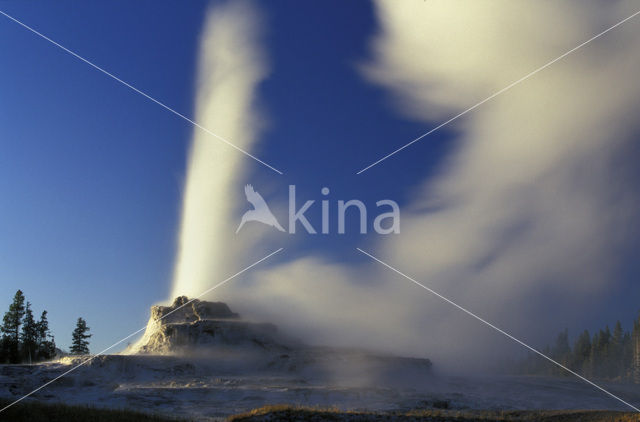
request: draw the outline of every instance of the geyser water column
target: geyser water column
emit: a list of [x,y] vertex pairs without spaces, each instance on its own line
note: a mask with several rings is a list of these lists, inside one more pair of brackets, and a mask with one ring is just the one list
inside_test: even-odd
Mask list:
[[[185,184],[178,248],[174,272],[172,298],[182,295],[193,297],[229,274],[226,267],[233,260],[228,251],[237,222],[232,214],[242,189],[239,179],[249,158],[224,142],[198,128],[194,128]],[[211,7],[207,12],[200,42],[196,96],[195,121],[199,124],[246,151],[250,150],[257,134],[259,120],[253,105],[257,85],[265,76],[266,68],[258,40],[260,22],[257,12],[249,2],[231,1]]]

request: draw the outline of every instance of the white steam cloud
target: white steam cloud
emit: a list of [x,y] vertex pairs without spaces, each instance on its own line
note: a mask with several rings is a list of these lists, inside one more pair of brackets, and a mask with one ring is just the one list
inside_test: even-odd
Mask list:
[[[416,191],[412,210],[404,215],[404,235],[382,249],[384,256],[396,265],[425,281],[437,290],[528,337],[536,323],[542,330],[551,318],[561,327],[581,308],[579,302],[611,284],[619,248],[624,243],[627,225],[637,209],[637,194],[623,171],[623,151],[638,127],[633,117],[640,102],[640,86],[633,81],[640,70],[640,51],[636,48],[638,23],[631,21],[473,111],[455,125],[459,146],[443,166],[440,175]],[[375,61],[366,71],[372,80],[392,90],[403,112],[425,121],[444,118],[461,111],[635,12],[633,2],[504,1],[430,1],[424,9],[385,1],[376,3],[383,30],[374,43]],[[435,332],[451,331],[447,325]]]
[[[439,174],[411,192],[411,205],[403,210],[401,234],[368,249],[441,293],[527,341],[536,340],[552,319],[554,329],[580,316],[610,284],[618,263],[616,252],[626,244],[629,223],[638,211],[637,195],[626,172],[634,167],[623,155],[638,128],[636,115],[640,102],[640,50],[637,46],[640,23],[632,20],[465,116],[450,127],[457,133],[456,148],[442,165]],[[424,2],[380,0],[375,3],[380,29],[372,42],[373,58],[363,69],[367,79],[389,90],[400,113],[425,122],[425,130],[476,103],[634,12],[632,1],[595,1],[431,0]],[[376,264],[357,268],[306,258],[256,274],[256,283],[245,289],[238,287],[232,293],[241,304],[300,333],[312,332],[315,340],[361,345],[456,362],[510,344],[495,332]],[[390,159],[403,160],[412,152],[405,151]]]
[[[229,245],[235,230],[233,211],[237,204],[246,156],[207,133],[195,128],[190,153],[184,194],[178,253],[175,269],[172,298],[181,295],[195,296],[210,287],[235,268],[229,268],[233,255]],[[256,138],[260,123],[254,105],[256,86],[266,75],[266,65],[258,40],[260,22],[256,12],[249,3],[232,1],[210,8],[207,14],[201,39],[198,68],[195,119],[198,123],[243,149],[248,151]]]

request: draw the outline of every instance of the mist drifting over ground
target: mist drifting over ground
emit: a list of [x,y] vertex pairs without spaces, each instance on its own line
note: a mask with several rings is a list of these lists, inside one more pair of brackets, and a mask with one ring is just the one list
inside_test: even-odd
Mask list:
[[[619,262],[616,252],[625,248],[638,208],[636,189],[627,175],[637,169],[623,157],[638,128],[634,118],[640,99],[640,87],[634,80],[640,72],[640,51],[636,47],[639,24],[631,21],[486,103],[450,125],[457,133],[456,145],[436,175],[408,193],[410,205],[402,212],[402,234],[379,242],[364,242],[362,247],[444,295],[526,341],[539,341],[543,332],[578,319],[614,281]],[[385,89],[396,113],[425,123],[425,132],[590,38],[635,11],[633,1],[602,2],[598,1],[539,2],[430,0],[417,9],[411,2],[375,1],[378,30],[371,40],[369,57],[354,70],[369,82]],[[483,357],[500,356],[515,349],[507,339],[377,264],[351,265],[310,256],[249,274],[247,283],[232,283],[211,296],[228,301],[245,316],[274,322],[310,342],[368,347],[406,355],[430,357],[438,365],[479,369]],[[222,278],[220,269],[231,262],[232,208],[244,177],[244,156],[204,134],[196,132],[187,177],[180,246],[173,294],[195,295]],[[252,104],[254,87],[264,76],[264,59],[254,37],[255,12],[247,5],[228,4],[210,12],[203,36],[197,110],[198,122],[250,150],[257,135],[255,114]],[[261,241],[280,247],[269,231],[263,231]]]

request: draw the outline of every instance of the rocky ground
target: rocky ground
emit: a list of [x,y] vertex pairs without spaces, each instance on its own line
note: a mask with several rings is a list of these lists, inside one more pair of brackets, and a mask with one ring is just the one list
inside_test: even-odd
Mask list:
[[[123,355],[98,356],[30,397],[42,403],[61,403],[111,409],[129,409],[197,420],[219,420],[263,406],[281,403],[337,409],[341,411],[312,416],[318,420],[384,420],[390,417],[452,417],[456,414],[418,414],[414,412],[451,412],[478,409],[497,411],[524,409],[594,409],[627,410],[624,405],[581,381],[573,378],[505,377],[458,377],[439,374],[429,360],[383,355],[360,350],[307,346],[278,332],[276,326],[243,320],[222,303],[188,302],[186,298],[178,298],[170,307],[153,307],[147,331],[142,339]],[[84,361],[87,357],[66,357],[54,362],[32,365],[0,365],[0,398],[11,401],[19,398]],[[640,389],[635,385],[606,384],[603,386],[631,403],[640,403]],[[255,414],[246,416],[263,420],[274,420],[281,417]]]
[[[355,351],[350,352],[310,349],[304,352],[278,357],[247,355],[241,357],[222,356],[214,361],[170,356],[101,356],[34,394],[33,398],[44,403],[63,403],[113,409],[127,409],[202,420],[218,420],[262,406],[283,403],[358,412],[398,412],[442,410],[453,411],[472,409],[496,410],[537,409],[594,409],[627,410],[618,402],[578,380],[528,377],[453,377],[440,375],[418,362],[387,357],[368,359],[368,355]],[[0,365],[0,398],[15,400],[67,370],[80,361],[76,358],[54,363],[35,365]],[[637,386],[608,384],[604,386],[632,403],[640,403],[640,396]]]

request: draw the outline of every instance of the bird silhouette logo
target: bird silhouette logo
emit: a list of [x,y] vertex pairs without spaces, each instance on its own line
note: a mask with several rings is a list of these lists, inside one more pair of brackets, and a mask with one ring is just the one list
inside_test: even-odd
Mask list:
[[285,232],[284,228],[279,223],[270,210],[267,204],[261,195],[255,191],[252,185],[249,184],[245,186],[244,190],[248,202],[252,204],[254,209],[246,211],[243,215],[239,226],[236,231],[237,234],[246,222],[255,221],[274,227],[280,231]]

